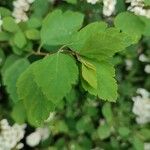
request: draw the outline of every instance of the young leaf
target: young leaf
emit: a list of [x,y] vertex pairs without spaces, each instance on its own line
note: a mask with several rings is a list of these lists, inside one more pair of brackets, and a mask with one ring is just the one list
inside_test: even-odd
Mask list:
[[114,80],[115,74],[115,70],[111,64],[107,61],[96,62],[92,61],[93,65],[97,66],[96,67],[97,83],[97,89],[94,89],[89,83],[82,79],[82,84],[83,88],[91,94],[96,96],[96,95],[100,98],[104,100],[111,101],[111,102],[115,102],[117,98],[117,84],[115,78]]
[[72,87],[72,84],[76,84],[78,77],[78,69],[75,60],[71,57],[62,53],[58,52],[58,53],[45,57],[42,61],[40,61],[38,65],[37,65],[33,68],[33,72],[35,77],[35,80],[38,85],[41,89],[44,94],[52,101],[57,104],[58,102],[58,101],[62,100],[64,96],[66,96],[67,93],[69,93]]
[[83,19],[83,15],[79,13],[70,11],[68,11],[64,13],[63,14],[61,10],[55,10],[47,15],[43,22],[41,33],[42,44],[49,45],[61,45],[68,44],[73,33],[75,33],[82,25]]
[[89,85],[96,89],[97,89],[97,81],[96,70],[90,68],[84,64],[82,64],[82,77],[83,77],[85,81],[87,81]]
[[18,98],[16,86],[17,81],[19,77],[29,65],[29,62],[25,59],[20,59],[18,60],[8,68],[7,68],[3,74],[3,82],[6,87],[7,91],[8,92],[10,97],[13,101],[14,103],[18,102],[19,99]]
[[92,87],[88,82],[81,78],[82,88],[83,86],[84,90],[95,96],[97,96],[97,90],[94,90],[96,89]]
[[96,89],[97,89],[97,82],[96,67],[95,66],[86,60],[82,58],[80,60],[82,64],[82,76],[85,81],[92,87]]

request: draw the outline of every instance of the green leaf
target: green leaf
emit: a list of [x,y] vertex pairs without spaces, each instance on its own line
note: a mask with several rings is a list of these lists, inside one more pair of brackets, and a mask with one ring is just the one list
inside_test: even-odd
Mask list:
[[[47,119],[48,116],[50,111],[53,111],[54,107],[56,107],[58,104],[63,98],[71,90],[72,86],[72,84],[75,84],[78,78],[78,69],[74,60],[74,59],[69,56],[58,52],[58,53],[48,56],[43,59],[32,64],[20,77],[17,84],[19,99],[23,100],[24,102],[27,113],[28,119],[29,122],[34,125],[37,126],[41,125],[45,119]],[[53,104],[57,104],[56,106]]]
[[0,40],[1,42],[8,41],[10,37],[10,34],[6,32],[1,31],[0,34]]
[[88,39],[90,39],[92,35],[95,35],[95,33],[100,33],[105,31],[107,27],[107,24],[103,22],[96,22],[92,23],[88,25],[82,29],[77,33],[73,36],[72,41],[71,43],[73,44],[69,45],[70,48],[76,51],[79,51],[80,52]]
[[48,12],[50,5],[49,6],[50,2],[46,0],[44,0],[44,3],[43,0],[35,0],[31,7],[31,8],[33,11],[33,16],[40,18],[41,18]]
[[150,27],[150,19],[143,16],[139,16],[139,17],[141,20],[142,21],[145,23],[145,28],[143,32],[143,35],[148,36],[150,36],[150,29],[149,31]]
[[4,18],[3,19],[3,24],[2,25],[3,29],[9,32],[12,32],[13,33],[17,31],[18,29],[19,31],[19,26],[18,26],[16,22],[15,24],[15,20],[11,17],[6,17]]
[[14,121],[20,124],[21,124],[25,123],[26,119],[26,113],[23,103],[23,101],[19,101],[13,106],[13,110],[11,114],[13,119],[14,119]]
[[17,47],[21,49],[22,48],[27,44],[27,41],[23,32],[22,31],[18,31],[14,36],[14,42]]
[[97,62],[92,61],[92,64],[96,66],[97,82],[97,89],[95,89],[91,86],[84,80],[80,80],[82,81],[82,85],[85,90],[86,90],[91,94],[96,96],[97,94],[98,96],[98,97],[104,100],[107,100],[111,102],[115,102],[117,98],[118,94],[117,93],[117,84],[115,78],[114,80],[115,74],[115,70],[113,66],[113,65],[110,64],[109,61],[105,61]]
[[43,22],[41,33],[42,44],[49,45],[60,45],[69,44],[70,39],[73,34],[82,26],[83,19],[83,15],[79,13],[70,11],[67,11],[64,13],[63,14],[61,10],[55,10],[47,15]]
[[4,7],[0,7],[0,13],[2,17],[11,16],[11,11],[8,9]]
[[144,142],[140,139],[138,137],[134,136],[133,139],[133,146],[135,149],[136,150],[144,150]]
[[3,65],[6,58],[5,54],[4,53],[3,49],[0,48],[0,69],[2,65]]
[[32,69],[39,63],[37,62],[35,63],[34,63],[22,74],[18,80],[17,86],[18,94],[20,100],[24,100],[23,101],[27,114],[27,116],[29,123],[35,126],[41,126],[43,123],[48,117],[50,112],[54,110],[54,105],[51,100],[47,98],[35,82],[34,79],[34,75],[33,77]]
[[6,59],[6,60],[1,70],[2,75],[4,75],[5,71],[10,67],[11,67],[12,64],[16,62],[14,61],[16,61],[20,58],[16,55],[9,55]]
[[31,17],[27,22],[27,25],[28,29],[38,28],[41,27],[42,23],[42,20],[39,18],[35,17]]
[[113,122],[113,118],[112,114],[113,116],[112,112],[111,105],[110,103],[105,103],[102,108],[102,112],[107,122],[107,123],[111,124]]
[[99,138],[103,140],[107,138],[111,135],[111,131],[109,126],[107,124],[104,124],[100,125],[97,132],[98,132],[98,134]]
[[96,89],[97,89],[97,82],[96,67],[94,65],[87,61],[82,58],[80,59],[82,60],[80,60],[82,64],[82,76],[85,81],[92,87]]
[[38,85],[41,89],[44,94],[56,104],[66,96],[66,94],[70,92],[71,89],[73,84],[77,84],[76,83],[78,79],[78,69],[75,60],[71,57],[62,53],[58,52],[58,53],[53,54],[44,58],[41,62],[33,68],[34,76],[35,76],[35,80]]
[[144,0],[144,4],[147,6],[150,6],[150,0]]
[[15,103],[19,100],[18,98],[16,86],[17,81],[19,77],[29,65],[29,62],[25,59],[20,59],[16,61],[11,65],[11,66],[6,69],[3,75],[3,82],[6,87],[7,92],[8,92],[10,97],[13,101]]
[[77,4],[77,0],[64,0],[67,2],[71,4]]
[[141,128],[137,133],[142,137],[143,137],[144,142],[145,141],[149,141],[150,139],[150,129],[148,128]]
[[34,29],[30,29],[26,31],[25,34],[28,39],[33,40],[39,40],[40,38],[40,32],[38,30]]
[[142,34],[145,28],[145,26],[144,22],[141,21],[140,18],[132,13],[128,12],[125,12],[118,14],[117,17],[116,17],[114,22],[115,26],[116,27],[122,31],[125,32],[129,33],[132,36],[136,36],[138,40],[138,37],[139,39]]
[[72,43],[69,47],[81,55],[91,59],[103,60],[113,56],[116,52],[123,50],[134,42],[132,40],[127,34],[123,33],[119,33],[121,32],[115,28],[107,28],[106,30],[106,24],[102,23],[92,23],[78,32],[72,39]]
[[109,100],[107,101],[115,102],[117,98],[118,95],[117,92],[118,87],[117,86],[116,80],[114,79],[115,75],[115,70],[113,66],[113,64],[112,66],[109,62],[103,61],[99,63],[97,63],[95,64],[97,72],[98,87],[97,88],[98,97],[104,100]]
[[119,133],[122,137],[125,137],[129,136],[130,133],[130,129],[126,127],[119,127],[118,131]]
[[87,91],[91,94],[97,96],[97,90],[95,90],[91,85],[90,86],[88,82],[83,79],[81,79],[82,87],[83,87],[85,91]]
[[23,52],[23,50],[14,45],[12,45],[12,49],[13,53],[17,55],[21,55]]

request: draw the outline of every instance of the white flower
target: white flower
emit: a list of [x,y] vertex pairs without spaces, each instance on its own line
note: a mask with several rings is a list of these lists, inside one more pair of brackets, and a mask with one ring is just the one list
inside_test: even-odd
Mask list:
[[139,61],[144,62],[149,62],[149,58],[144,54],[141,54],[139,57]]
[[144,150],[150,150],[150,143],[144,143]]
[[12,126],[11,127],[6,119],[4,119],[0,121],[0,130],[1,128],[0,135],[0,150],[2,149],[3,150],[10,150],[14,148],[19,149],[19,147],[23,147],[23,146],[20,142],[19,144],[20,140],[24,139],[23,138],[25,133],[25,127],[26,127],[25,125],[21,125],[15,124]]
[[48,138],[50,134],[50,132],[48,128],[37,128],[36,131],[37,132],[41,135],[41,140],[43,141],[47,139],[48,139]]
[[29,2],[27,3],[31,3],[30,4],[34,2],[36,0],[26,0]]
[[17,0],[13,2],[14,9],[13,10],[12,16],[15,18],[17,23],[21,22],[22,20],[24,22],[28,20],[27,12],[30,8],[30,4],[34,2],[34,0]]
[[92,4],[96,4],[99,0],[87,0],[87,2]]
[[22,143],[20,143],[16,145],[16,149],[18,149],[18,150],[23,148],[24,146],[24,144]]
[[137,90],[137,93],[141,95],[132,98],[133,102],[134,100],[133,108],[132,110],[135,115],[137,116],[136,119],[136,120],[138,124],[142,124],[149,123],[150,121],[150,96],[149,98],[150,94],[147,90],[141,88]]
[[148,74],[150,74],[150,65],[146,65],[144,69],[144,71]]
[[139,94],[143,97],[141,98],[148,99],[150,95],[150,94],[147,90],[142,88],[138,88],[136,92],[138,93],[136,94]]
[[49,137],[50,133],[49,129],[47,127],[43,128],[38,128],[35,130],[36,131],[27,136],[26,141],[27,145],[31,146],[29,147],[34,147],[38,145],[40,142],[45,140]]
[[130,3],[130,7],[129,5],[128,10],[136,14],[137,15],[146,16],[144,17],[150,18],[150,9],[149,8],[145,8],[144,5],[144,0],[126,0],[127,3]]
[[133,65],[133,64],[132,60],[128,59],[126,59],[125,62],[126,66],[126,70],[131,70]]
[[110,16],[114,13],[116,4],[117,2],[117,0],[103,0],[103,14],[106,16]]
[[38,145],[39,144],[41,140],[41,136],[39,132],[35,132],[31,133],[31,134],[27,136],[26,141],[27,145],[31,146],[29,147],[34,147]]

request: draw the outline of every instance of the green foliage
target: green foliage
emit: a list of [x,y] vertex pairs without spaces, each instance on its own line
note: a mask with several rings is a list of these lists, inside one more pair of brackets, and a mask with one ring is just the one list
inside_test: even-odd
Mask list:
[[9,32],[15,33],[13,32],[15,32],[19,29],[18,25],[17,25],[12,17],[5,17],[3,20],[3,24],[2,25],[4,29],[5,30]]
[[[27,113],[28,120],[32,125],[39,126],[41,125],[41,121],[42,122],[48,118],[49,114],[49,112],[53,110],[54,105],[44,94],[41,90],[40,88],[34,80],[34,76],[33,75],[32,70],[37,63],[37,62],[33,64],[20,76],[20,77],[18,81],[17,87],[19,87],[18,90],[19,99],[24,101],[23,102]],[[34,93],[36,94],[33,94]]]
[[104,139],[108,138],[109,137],[111,133],[110,128],[107,124],[103,124],[101,125],[100,125],[97,132],[98,132],[98,134],[99,138],[103,140]]
[[[51,132],[50,137],[46,140],[41,142],[35,149],[55,150],[59,149],[80,150],[103,149],[108,150],[140,150],[144,149],[144,144],[150,140],[149,128],[149,124],[138,125],[135,121],[137,116],[133,114],[133,103],[132,99],[136,94],[136,90],[141,87],[150,90],[150,79],[149,74],[145,72],[145,66],[150,64],[150,50],[150,19],[127,11],[127,6],[124,0],[118,0],[116,5],[114,14],[109,17],[103,15],[103,3],[100,1],[93,5],[81,0],[65,0],[61,1],[35,0],[30,6],[30,10],[26,13],[28,17],[27,21],[16,23],[15,17],[11,17],[13,8],[11,0],[7,2],[0,0],[0,18],[2,25],[0,25],[0,107],[1,118],[5,117],[20,124],[27,123],[28,127],[26,131],[28,133],[38,127],[48,126]],[[149,1],[145,0],[143,9],[149,9]],[[141,55],[144,54],[147,59],[141,62]],[[56,114],[52,118],[50,113]]]
[[12,117],[17,123],[22,124],[26,121],[26,113],[23,103],[23,101],[19,101],[14,105],[13,110],[11,115]]
[[26,34],[26,37],[30,40],[39,40],[40,38],[40,32],[38,30],[34,29],[30,29],[28,30],[27,30],[25,34]]
[[13,41],[14,39],[14,44],[19,48],[21,49],[22,48],[26,45],[27,42],[24,34],[22,31],[19,31],[15,33],[14,37]]
[[144,0],[144,4],[147,6],[149,6],[150,4],[150,0]]
[[4,7],[0,7],[0,13],[2,17],[11,16],[11,11],[8,9]]
[[83,19],[83,15],[79,13],[75,12],[68,11],[64,13],[63,14],[61,10],[56,10],[51,13],[48,14],[44,20],[42,25],[41,36],[42,44],[51,45],[61,45],[70,44],[70,39],[75,32],[82,26]]
[[[127,47],[133,43],[131,38],[129,38],[127,34],[121,33],[117,30],[114,28],[106,28],[106,24],[102,22],[98,23],[97,22],[95,23],[90,24],[78,32],[73,38],[72,43],[69,47],[74,50],[81,55],[91,59],[97,59],[98,61],[107,59],[111,57],[117,52],[123,50]],[[117,44],[116,42],[117,40]]]
[[19,101],[17,93],[16,84],[19,77],[25,69],[29,66],[29,62],[25,59],[24,58],[22,59],[16,60],[15,63],[9,65],[11,66],[7,67],[7,68],[3,74],[3,82],[7,89],[7,93],[8,92],[10,97],[15,104],[18,100]]

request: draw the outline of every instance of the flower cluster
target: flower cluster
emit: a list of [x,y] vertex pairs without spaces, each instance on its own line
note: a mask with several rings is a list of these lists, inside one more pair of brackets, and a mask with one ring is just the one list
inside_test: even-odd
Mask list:
[[6,119],[4,119],[0,121],[0,150],[10,150],[14,148],[15,149],[22,149],[24,145],[22,145],[24,144],[20,142],[23,138],[25,133],[25,129],[26,125],[21,125],[15,124],[12,126],[11,127]]
[[40,142],[45,140],[49,137],[50,133],[49,128],[45,127],[46,128],[38,128],[35,130],[36,131],[27,136],[26,141],[27,145],[31,146],[29,147],[34,147],[38,145]]
[[12,15],[16,20],[17,24],[18,23],[22,21],[27,21],[28,20],[27,11],[29,11],[30,7],[30,4],[34,2],[34,0],[17,0],[13,2],[14,9]]
[[96,4],[99,0],[87,0],[87,2],[92,4]]
[[133,102],[134,100],[133,110],[132,108],[133,113],[137,116],[136,119],[136,120],[138,124],[142,124],[149,123],[150,121],[150,94],[147,90],[140,88],[138,89],[137,90],[137,94],[140,94],[137,96],[132,98]]
[[[150,61],[148,57],[144,54],[141,54],[139,57],[139,61],[146,63],[149,63]],[[150,74],[150,64],[146,64],[144,70],[147,74]]]
[[114,13],[116,4],[117,2],[117,0],[103,0],[103,15],[106,16],[110,16]]
[[150,143],[144,143],[144,150],[150,150]]
[[125,60],[126,70],[129,71],[132,69],[133,65],[133,61],[131,59],[127,59]]
[[150,18],[150,9],[148,8],[143,7],[146,6],[144,4],[144,0],[126,0],[127,3],[130,3],[130,6],[128,8],[129,11],[133,12],[137,15],[146,16],[144,17]]

